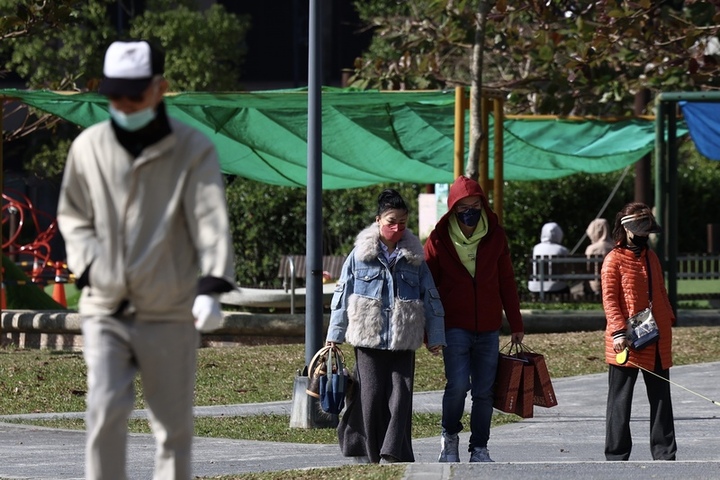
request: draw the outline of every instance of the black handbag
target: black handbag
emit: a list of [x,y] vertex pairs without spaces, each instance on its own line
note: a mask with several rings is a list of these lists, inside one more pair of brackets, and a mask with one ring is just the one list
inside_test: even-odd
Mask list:
[[646,262],[648,275],[649,295],[649,307],[634,315],[628,319],[627,336],[631,347],[635,350],[641,350],[655,343],[659,340],[659,331],[656,322],[652,313],[652,282],[649,258],[646,252]]

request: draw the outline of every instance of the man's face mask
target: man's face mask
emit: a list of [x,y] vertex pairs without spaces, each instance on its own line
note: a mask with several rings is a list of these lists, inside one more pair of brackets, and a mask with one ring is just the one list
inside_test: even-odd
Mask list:
[[155,80],[152,81],[150,93],[146,92],[138,98],[130,98],[130,101],[138,103],[144,102],[147,95],[152,95],[152,102],[145,108],[130,113],[126,113],[113,107],[112,101],[109,106],[109,112],[111,117],[117,126],[129,132],[133,132],[142,129],[155,119],[157,114],[155,105],[157,97],[159,93],[159,83]]
[[148,125],[156,116],[156,111],[154,107],[150,106],[144,109],[128,114],[115,109],[110,104],[109,109],[110,115],[117,125],[124,130],[131,132],[139,130]]
[[477,225],[481,217],[481,209],[477,208],[472,208],[460,212],[456,212],[457,217],[460,222],[470,227],[473,227]]

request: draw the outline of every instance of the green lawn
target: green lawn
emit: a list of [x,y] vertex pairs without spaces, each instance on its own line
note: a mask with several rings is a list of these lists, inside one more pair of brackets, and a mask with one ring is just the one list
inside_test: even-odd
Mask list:
[[677,290],[679,295],[694,294],[720,294],[720,279],[704,279],[700,280],[678,280],[677,285]]
[[[65,290],[65,294],[67,303],[67,308],[70,310],[77,310],[77,307],[80,296],[80,292],[74,283],[67,283],[62,285]],[[52,297],[55,285],[47,285],[44,289],[45,293],[51,297]]]
[[[199,349],[196,394],[196,405],[218,405],[238,403],[291,400],[294,372],[304,364],[304,344],[207,348]],[[0,414],[83,411],[86,392],[86,369],[80,352],[61,352],[0,348]],[[527,335],[525,343],[534,350],[544,354],[552,378],[605,372],[603,331]],[[197,435],[216,437],[285,442],[335,443],[337,439],[335,429],[297,429],[289,427],[289,416],[263,415],[255,417],[198,418],[195,425]],[[387,480],[403,480],[405,468],[401,466],[379,465],[349,465],[342,467],[234,475],[214,478],[218,480],[338,480],[348,478]],[[720,361],[720,326],[710,327],[686,327],[673,329],[673,356],[676,365],[704,362]],[[444,384],[442,359],[430,355],[424,348],[417,352],[415,391],[441,390]],[[439,435],[439,414],[419,414],[413,416],[413,438]],[[80,419],[31,422],[53,427],[83,429],[85,423]],[[493,426],[519,420],[515,415],[499,414],[493,416]],[[147,422],[143,420],[130,420],[130,430],[137,432],[149,432]],[[136,381],[136,408],[142,408],[141,385]],[[499,344],[504,345],[510,338],[502,335]],[[348,348],[346,358],[352,362],[352,353]]]

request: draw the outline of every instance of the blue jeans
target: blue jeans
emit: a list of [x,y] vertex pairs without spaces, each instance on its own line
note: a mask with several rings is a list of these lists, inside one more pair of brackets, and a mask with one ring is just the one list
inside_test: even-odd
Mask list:
[[477,333],[461,329],[454,328],[446,330],[446,346],[443,353],[446,379],[447,381],[443,397],[442,420],[443,433],[456,434],[464,428],[461,422],[464,411],[465,399],[468,391],[471,391],[472,404],[470,419],[471,437],[470,435],[469,452],[475,448],[486,447],[489,439],[491,419],[493,412],[493,390],[498,362],[499,338],[499,331]]

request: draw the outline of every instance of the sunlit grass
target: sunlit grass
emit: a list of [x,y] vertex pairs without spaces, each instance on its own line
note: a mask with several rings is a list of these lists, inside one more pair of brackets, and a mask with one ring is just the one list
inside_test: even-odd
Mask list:
[[[296,371],[304,364],[304,344],[204,348],[199,350],[195,405],[203,406],[291,400]],[[80,353],[2,348],[0,355],[0,415],[29,413],[80,412],[85,408],[86,384],[86,367]],[[525,342],[528,347],[545,355],[552,378],[605,372],[603,331],[526,335]],[[196,434],[202,436],[307,443],[335,443],[334,429],[315,429],[311,432],[289,428],[289,418],[282,415],[265,415],[256,417],[199,417],[196,422]],[[686,327],[674,329],[673,349],[675,365],[720,361],[720,327]],[[430,355],[424,348],[417,352],[415,391],[438,391],[444,388],[443,359]],[[439,435],[439,416],[432,414],[414,415],[414,436],[418,438]],[[83,428],[83,419],[56,419],[40,422],[45,425],[63,428]],[[149,432],[147,421],[133,418],[130,422],[131,431]],[[136,408],[143,408],[141,383],[136,379]],[[512,421],[518,418],[513,415],[495,415],[495,423]],[[346,358],[352,369],[353,360],[352,350],[346,347]],[[507,343],[509,337],[501,336],[500,345]]]
[[[213,405],[290,400],[296,371],[304,364],[304,344],[286,345],[202,348],[198,353],[196,405]],[[86,391],[85,378],[86,370],[81,354],[5,348],[0,350],[0,414],[83,411]],[[196,436],[297,443],[337,444],[336,430],[332,428],[298,429],[289,427],[289,417],[284,415],[262,415],[243,417],[198,417],[195,423]],[[526,335],[525,343],[532,349],[545,355],[552,378],[605,372],[603,331]],[[404,478],[406,467],[395,465],[348,465],[343,467],[240,474],[213,478],[217,480],[338,480],[352,478],[379,480],[400,480]],[[673,329],[673,352],[676,365],[720,361],[720,327],[687,327]],[[444,386],[443,361],[422,349],[417,352],[416,392],[441,390]],[[440,432],[440,414],[413,414],[413,438],[437,437]],[[84,419],[35,420],[31,423],[56,428],[84,429]],[[130,419],[129,431],[141,433],[151,433],[146,419]],[[518,416],[496,413],[493,417],[493,427],[519,420]],[[141,385],[136,381],[136,408],[142,408]],[[346,356],[352,365],[352,350],[347,347]],[[501,336],[500,345],[507,343],[509,337]]]

